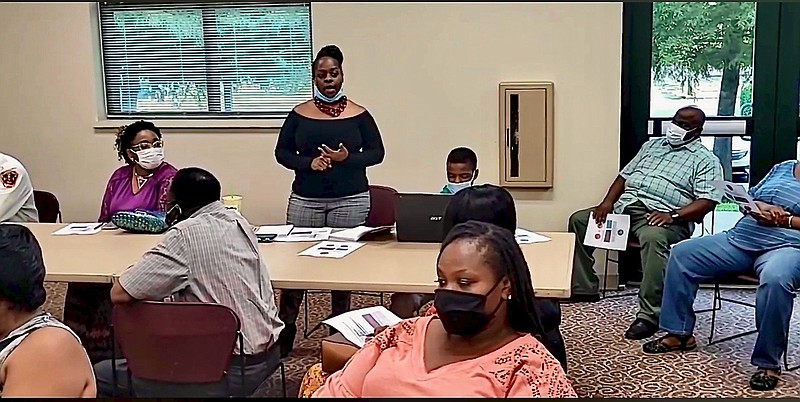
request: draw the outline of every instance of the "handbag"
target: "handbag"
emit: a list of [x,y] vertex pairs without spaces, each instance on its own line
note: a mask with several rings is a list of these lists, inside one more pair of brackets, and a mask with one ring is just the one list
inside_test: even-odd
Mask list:
[[114,214],[111,219],[112,223],[119,228],[133,233],[158,234],[165,232],[169,227],[166,222],[166,214],[159,211],[136,210],[134,211],[121,211]]

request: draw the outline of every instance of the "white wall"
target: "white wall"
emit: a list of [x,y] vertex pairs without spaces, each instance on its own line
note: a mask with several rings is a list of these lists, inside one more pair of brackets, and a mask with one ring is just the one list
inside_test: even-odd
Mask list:
[[[438,191],[445,181],[444,158],[451,148],[465,144],[478,152],[482,182],[498,182],[498,83],[502,81],[555,81],[555,183],[553,191],[515,191],[521,225],[538,230],[564,230],[570,212],[599,202],[618,168],[622,3],[383,3],[312,3],[312,25],[315,51],[325,44],[336,43],[345,53],[346,91],[351,98],[369,108],[379,123],[387,150],[385,163],[369,170],[371,183],[390,185],[402,191]],[[96,34],[91,23],[93,3],[0,3],[0,151],[17,156],[30,170],[36,187],[58,195],[66,221],[83,221],[96,219],[105,183],[118,164],[113,146],[114,138],[110,130],[96,130],[97,102]],[[220,178],[225,192],[244,195],[243,213],[254,223],[282,222],[292,174],[274,162],[273,151],[277,130],[165,129],[167,159],[178,167],[196,165],[208,168]]]

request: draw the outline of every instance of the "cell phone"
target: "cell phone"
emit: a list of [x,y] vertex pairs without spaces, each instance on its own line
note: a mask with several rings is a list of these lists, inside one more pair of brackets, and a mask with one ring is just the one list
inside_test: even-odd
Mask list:
[[270,243],[274,241],[274,240],[277,236],[277,234],[256,234],[257,239],[259,243]]

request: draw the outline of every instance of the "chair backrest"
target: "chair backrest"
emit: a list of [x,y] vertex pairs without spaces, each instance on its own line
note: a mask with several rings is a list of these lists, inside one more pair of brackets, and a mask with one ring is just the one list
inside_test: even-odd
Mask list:
[[181,384],[204,384],[217,382],[223,379],[233,354],[241,323],[233,310],[223,305],[207,303],[185,303],[139,302],[129,305],[118,305],[114,307],[112,318],[114,335],[127,362],[132,376],[142,379]]
[[56,196],[49,192],[37,190],[34,190],[34,201],[39,217],[39,221],[43,223],[56,223],[60,215],[60,205]]
[[370,227],[389,226],[395,224],[395,212],[396,208],[395,203],[397,191],[390,187],[375,185],[369,185],[370,201],[370,210],[365,224]]

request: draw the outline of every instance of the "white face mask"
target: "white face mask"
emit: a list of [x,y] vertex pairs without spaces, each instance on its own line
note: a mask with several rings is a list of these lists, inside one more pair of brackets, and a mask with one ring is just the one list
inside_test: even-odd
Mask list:
[[689,142],[685,138],[687,134],[695,130],[686,130],[682,128],[674,123],[671,123],[666,133],[666,138],[669,144],[676,146],[682,145]]
[[158,148],[153,148],[145,149],[135,152],[138,159],[137,163],[143,168],[148,170],[152,170],[157,168],[163,163],[164,157],[164,150],[162,146]]

